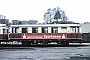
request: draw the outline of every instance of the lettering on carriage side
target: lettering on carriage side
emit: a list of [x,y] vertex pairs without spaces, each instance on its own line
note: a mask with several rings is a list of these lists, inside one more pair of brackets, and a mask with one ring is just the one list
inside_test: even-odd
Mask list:
[[27,38],[32,38],[30,39],[36,38],[34,39],[38,38],[36,39],[43,38],[43,36],[42,36],[27,36]]
[[61,36],[59,35],[44,35],[44,38],[61,38]]
[[37,35],[27,35],[27,37],[24,33],[23,38],[28,38],[35,39],[33,38],[38,39],[39,39],[46,38],[44,39],[53,38],[66,38],[65,34],[61,35],[39,35],[41,36]]
[[26,38],[26,35],[24,33],[23,38]]

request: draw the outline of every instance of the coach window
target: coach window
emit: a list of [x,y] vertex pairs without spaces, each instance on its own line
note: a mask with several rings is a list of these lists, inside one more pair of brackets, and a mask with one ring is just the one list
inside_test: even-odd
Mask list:
[[7,34],[7,29],[3,29],[3,34]]
[[48,33],[48,28],[46,27],[47,28],[42,28],[42,33]]
[[15,33],[15,28],[12,28],[12,33]]
[[58,27],[52,27],[51,31],[52,29],[52,33],[58,33]]
[[19,33],[18,32],[19,27],[16,27],[15,29],[15,33]]
[[76,33],[76,27],[72,27],[72,33]]
[[22,33],[28,33],[28,28],[22,28]]
[[67,27],[61,27],[61,33],[67,33]]
[[32,33],[38,33],[38,28],[32,28]]
[[13,28],[11,29],[12,31],[13,34]]

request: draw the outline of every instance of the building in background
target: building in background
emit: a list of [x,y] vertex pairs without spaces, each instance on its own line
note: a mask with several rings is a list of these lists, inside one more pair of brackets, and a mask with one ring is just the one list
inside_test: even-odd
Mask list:
[[5,24],[9,22],[9,20],[5,18],[7,17],[5,16],[0,14],[0,24]]
[[10,21],[8,19],[0,19],[0,24],[6,24]]
[[37,24],[39,22],[36,20],[30,20],[29,19],[28,24]]
[[19,25],[30,24],[37,24],[39,22],[36,20],[28,20],[30,21],[24,20],[12,20],[12,24],[15,25]]
[[19,21],[19,25],[20,23],[21,22],[22,26],[24,23],[25,25],[29,23],[28,22],[27,20],[25,20],[21,21]]
[[18,20],[12,20],[12,24],[14,25],[18,25]]

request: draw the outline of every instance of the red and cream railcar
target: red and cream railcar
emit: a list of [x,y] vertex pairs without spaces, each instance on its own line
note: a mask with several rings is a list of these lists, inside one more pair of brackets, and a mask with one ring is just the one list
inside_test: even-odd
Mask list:
[[21,41],[24,46],[31,44],[36,44],[40,43],[43,44],[47,44],[51,42],[55,42],[59,44],[60,43],[62,45],[68,45],[70,41],[71,42],[76,41],[81,41],[82,38],[80,37],[82,36],[81,33],[81,28],[80,24],[43,24],[39,25],[11,25],[10,30],[10,40],[14,41],[12,40]]
[[8,38],[7,31],[8,33],[8,27],[7,29],[6,24],[0,24],[0,41],[7,40]]

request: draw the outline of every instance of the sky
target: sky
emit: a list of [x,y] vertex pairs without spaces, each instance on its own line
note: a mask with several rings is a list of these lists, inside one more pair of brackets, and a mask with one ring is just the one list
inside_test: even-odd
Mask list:
[[52,9],[59,6],[64,12],[65,10],[65,12],[68,17],[70,21],[74,21],[80,23],[86,22],[90,22],[90,6],[89,8],[90,4],[90,0],[0,0],[0,14],[1,14],[5,16],[7,16],[5,17],[11,21],[14,20],[38,20],[39,23],[40,21],[40,23],[44,21],[43,18],[44,12],[46,12],[48,8],[52,8]]

